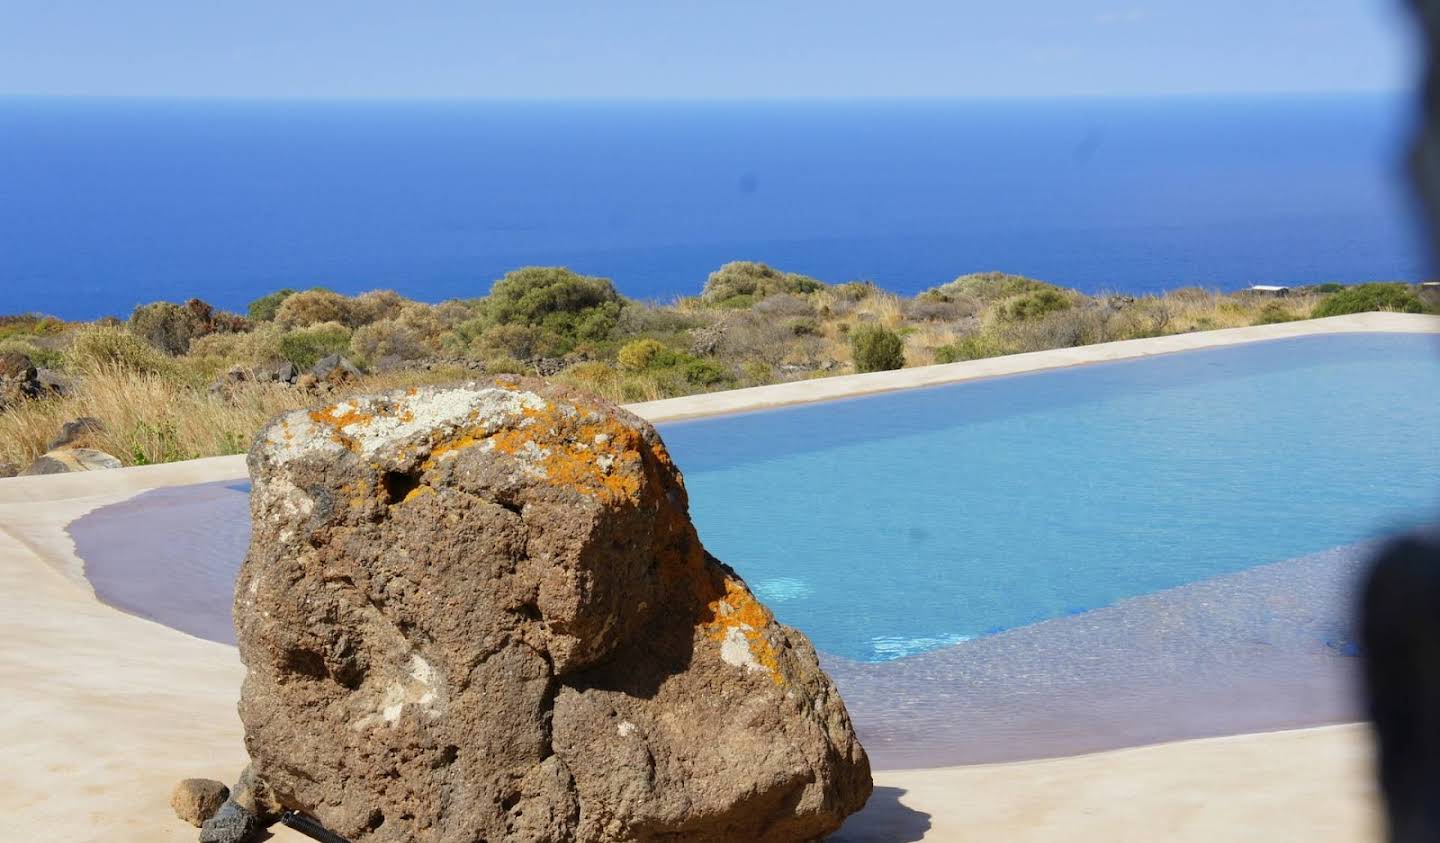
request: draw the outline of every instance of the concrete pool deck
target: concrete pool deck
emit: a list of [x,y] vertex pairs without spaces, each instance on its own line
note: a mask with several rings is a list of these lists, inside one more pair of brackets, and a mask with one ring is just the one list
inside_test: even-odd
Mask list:
[[[0,809],[14,839],[150,841],[193,840],[196,832],[173,818],[168,805],[169,788],[180,778],[199,775],[232,781],[245,762],[236,707],[243,670],[233,647],[201,640],[113,609],[96,600],[65,527],[86,513],[152,489],[245,478],[244,457],[224,457],[169,465],[0,481],[0,691],[7,702],[0,710]],[[1006,764],[878,772],[872,803],[832,840],[849,841],[988,840],[1167,840],[1360,841],[1381,839],[1366,727],[1349,725],[1171,743],[1067,758]],[[639,405],[631,408],[656,422],[1233,344],[1339,332],[1440,333],[1440,318],[1399,314],[1364,315],[1134,341],[943,366],[804,382]],[[278,827],[275,840],[305,839]]]
[[[94,598],[64,527],[84,513],[158,487],[237,478],[235,460],[228,458],[95,474],[27,478],[0,482],[0,683],[7,704],[0,711],[0,810],[14,839],[140,843],[194,840],[196,832],[173,818],[168,805],[169,788],[183,776],[232,779],[245,764],[240,724],[234,708],[243,672],[235,648],[201,640],[105,606]],[[1369,737],[1364,726],[1352,725],[1192,741],[1036,762],[879,772],[871,804],[832,839],[849,843],[933,840],[1039,840],[1112,841],[1117,839],[1355,841],[1380,839],[1369,769]],[[277,827],[274,840],[306,839]]]

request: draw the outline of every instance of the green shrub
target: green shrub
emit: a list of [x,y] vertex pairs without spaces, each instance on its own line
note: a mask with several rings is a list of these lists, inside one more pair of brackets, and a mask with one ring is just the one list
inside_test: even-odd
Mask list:
[[332,354],[342,353],[348,350],[352,335],[350,330],[343,325],[335,322],[314,324],[310,326],[289,331],[280,337],[279,344],[283,357],[302,369],[310,369],[321,359]]
[[852,355],[858,372],[870,372],[891,370],[903,368],[905,361],[902,339],[896,333],[878,325],[859,325],[850,330],[849,336]]
[[523,375],[532,373],[532,368],[520,361],[508,357],[501,356],[485,359],[485,371],[490,374],[502,374]]
[[878,288],[872,281],[851,281],[838,284],[830,288],[832,293],[840,300],[852,302],[859,302],[875,294]]
[[481,321],[489,326],[522,325],[540,329],[543,335],[537,344],[541,353],[551,356],[564,355],[583,342],[600,342],[611,338],[615,332],[624,301],[608,279],[580,275],[561,267],[527,267],[509,273],[496,283],[483,303]]
[[519,360],[529,360],[538,356],[549,356],[552,344],[548,342],[546,333],[538,327],[516,324],[490,326],[479,337],[475,345],[483,357],[504,356]]
[[361,359],[373,363],[387,357],[396,357],[402,360],[419,359],[427,354],[418,332],[394,319],[374,322],[363,326],[356,330],[350,340],[349,350]]
[[956,342],[940,346],[935,351],[936,363],[950,363],[992,357],[1010,353],[999,339],[983,333],[976,333],[965,337]]
[[254,330],[242,333],[214,333],[196,339],[191,343],[188,356],[194,358],[214,358],[223,369],[235,365],[259,367],[277,363],[285,358],[281,345],[282,332],[273,324],[262,323]]
[[707,305],[729,307],[747,307],[754,302],[776,293],[806,294],[820,290],[825,286],[821,281],[799,274],[783,272],[762,263],[747,261],[734,261],[724,265],[709,275],[702,291],[701,300]]
[[691,384],[697,386],[708,387],[733,381],[733,376],[729,370],[717,361],[696,358],[686,361],[683,365],[684,378]]
[[967,298],[987,302],[995,302],[1023,294],[1045,290],[1059,291],[1054,285],[1021,276],[997,272],[984,272],[961,276],[952,281],[920,293],[918,297],[926,300],[947,302],[960,301]]
[[327,323],[336,323],[349,327],[356,327],[356,310],[350,299],[338,293],[322,288],[315,288],[286,296],[276,310],[274,321],[287,328],[295,328]]
[[164,373],[170,371],[173,365],[168,357],[145,340],[126,330],[113,326],[91,325],[79,330],[65,356],[66,368],[77,371],[99,368],[116,367],[135,372],[148,373]]
[[[527,267],[509,273],[495,283],[485,303],[486,314],[497,324],[520,324],[540,326],[576,325],[597,313],[618,315],[622,300],[608,279],[579,275],[563,267]],[[603,338],[603,333],[590,338]]]
[[625,344],[617,354],[617,363],[621,371],[631,375],[645,374],[654,378],[657,386],[669,395],[684,391],[683,384],[705,387],[734,380],[729,368],[716,361],[699,358],[685,352],[672,349],[652,338],[644,338]]
[[468,344],[464,337],[457,331],[447,331],[439,336],[436,342],[442,353],[453,356],[462,356],[468,351]]
[[617,354],[617,362],[622,371],[634,373],[644,371],[652,367],[668,351],[664,345],[655,339],[645,338],[630,342],[623,346]]
[[232,330],[244,328],[238,317],[216,313],[211,305],[198,299],[192,299],[181,305],[161,301],[135,307],[128,323],[129,329],[158,349],[172,356],[186,354],[193,339],[221,330]]
[[135,465],[146,465],[184,461],[197,458],[199,454],[189,452],[182,447],[176,423],[168,421],[153,424],[145,421],[139,421],[131,430],[128,437],[131,461]]
[[604,393],[614,389],[619,382],[619,373],[606,363],[599,361],[587,361],[570,366],[561,373],[558,379],[573,384],[582,388]]
[[285,299],[298,292],[292,289],[285,288],[261,297],[249,303],[247,313],[250,319],[257,322],[265,322],[274,321],[278,310]]
[[819,324],[813,319],[803,318],[790,321],[787,325],[790,332],[796,336],[817,336],[821,334],[821,329]]
[[709,320],[681,310],[677,307],[668,307],[652,303],[651,302],[627,301],[621,311],[616,330],[617,335],[629,337],[663,335],[678,335],[690,330],[705,326]]
[[1373,282],[1348,287],[1323,299],[1313,308],[1312,317],[1317,318],[1375,311],[1388,311],[1412,313],[1425,312],[1424,304],[1406,284]]
[[1316,285],[1312,288],[1313,292],[1321,294],[1330,294],[1339,292],[1345,289],[1344,285],[1332,282],[1328,282]]
[[756,302],[760,300],[755,294],[735,294],[713,302],[712,306],[725,309],[734,310],[745,310],[751,308]]
[[1295,321],[1303,318],[1296,315],[1277,302],[1269,302],[1261,309],[1252,323],[1253,325],[1275,324]]
[[752,359],[744,362],[741,367],[744,377],[749,381],[756,384],[767,384],[773,382],[774,376],[772,366],[764,361]]
[[1019,322],[1041,318],[1049,314],[1065,310],[1071,307],[1073,303],[1069,297],[1055,289],[1040,289],[1013,297],[1002,302],[998,307],[996,313],[999,318],[1006,321]]
[[361,294],[350,300],[351,320],[350,327],[355,328],[381,321],[398,319],[410,301],[391,290],[373,290]]

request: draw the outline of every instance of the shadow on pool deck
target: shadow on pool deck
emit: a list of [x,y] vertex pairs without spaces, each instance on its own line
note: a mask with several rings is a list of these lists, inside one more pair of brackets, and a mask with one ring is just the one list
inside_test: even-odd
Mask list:
[[877,787],[863,810],[849,819],[840,831],[828,838],[833,843],[912,843],[923,840],[931,825],[931,815],[905,806],[900,799],[908,792],[900,787]]

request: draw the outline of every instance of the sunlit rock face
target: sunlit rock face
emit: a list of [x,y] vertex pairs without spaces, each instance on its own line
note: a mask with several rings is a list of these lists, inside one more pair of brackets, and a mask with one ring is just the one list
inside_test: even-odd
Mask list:
[[253,540],[236,584],[235,617],[241,655],[248,669],[239,706],[255,776],[284,808],[302,811],[354,841],[799,841],[822,837],[863,805],[872,788],[868,763],[841,700],[803,635],[779,624],[733,572],[705,552],[690,521],[683,481],[653,427],[615,406],[537,383],[504,380],[455,388],[428,388],[362,398],[282,417],[268,426],[251,452]]

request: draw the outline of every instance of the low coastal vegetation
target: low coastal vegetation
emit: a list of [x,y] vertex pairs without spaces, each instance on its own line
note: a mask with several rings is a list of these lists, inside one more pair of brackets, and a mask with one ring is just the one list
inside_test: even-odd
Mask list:
[[1086,294],[1026,277],[995,272],[965,275],[907,299],[863,280],[834,284],[752,262],[732,262],[711,273],[698,295],[663,304],[627,299],[607,279],[580,275],[564,268],[528,267],[508,273],[484,297],[425,304],[382,289],[350,297],[327,289],[281,290],[252,301],[245,314],[224,313],[199,300],[143,304],[127,317],[72,324],[41,315],[0,316],[0,476],[30,464],[50,447],[65,421],[90,418],[82,444],[111,454],[131,465],[243,452],[266,418],[329,394],[460,380],[482,373],[536,374],[626,403],[852,372],[870,372],[1112,341],[1372,311],[1430,312],[1440,305],[1425,288],[1403,283],[1331,284],[1292,288],[1283,295],[1184,288],[1157,295]]

